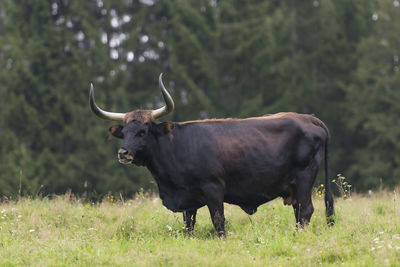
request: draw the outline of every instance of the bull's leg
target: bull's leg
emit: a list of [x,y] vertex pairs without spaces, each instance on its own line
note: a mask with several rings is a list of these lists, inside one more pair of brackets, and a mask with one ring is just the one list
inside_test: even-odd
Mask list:
[[207,205],[210,213],[213,224],[217,232],[219,238],[220,237],[225,237],[225,233],[224,224],[225,224],[224,211],[223,202],[221,201],[222,202],[218,202]]
[[225,237],[225,232],[224,225],[225,223],[223,202],[224,198],[224,189],[221,185],[213,184],[207,184],[203,189],[205,199],[205,203],[209,210],[213,224],[216,230],[219,237]]
[[298,202],[295,204],[293,206],[296,219],[296,226],[303,228],[304,226],[309,224],[311,217],[314,211],[313,205],[311,199],[310,201]]
[[296,225],[299,227],[303,227],[309,223],[312,215],[314,211],[314,208],[312,202],[312,188],[315,181],[316,175],[318,171],[318,164],[314,161],[311,165],[304,170],[297,173],[295,190],[296,188],[296,202],[293,206],[296,219]]
[[197,209],[193,209],[195,210],[187,210],[183,212],[183,218],[186,230],[187,230],[188,234],[192,234],[196,220],[196,217]]

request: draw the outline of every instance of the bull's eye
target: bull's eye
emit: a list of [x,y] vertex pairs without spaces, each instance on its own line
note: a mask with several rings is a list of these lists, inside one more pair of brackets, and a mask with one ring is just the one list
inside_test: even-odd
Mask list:
[[143,137],[145,135],[145,131],[143,130],[141,130],[137,132],[136,136],[141,137]]

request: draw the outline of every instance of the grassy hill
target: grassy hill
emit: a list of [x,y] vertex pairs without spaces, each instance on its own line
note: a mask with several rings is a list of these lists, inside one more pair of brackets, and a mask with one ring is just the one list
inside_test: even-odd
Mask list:
[[331,265],[360,266],[400,266],[400,196],[398,191],[372,193],[368,195],[352,195],[349,199],[336,198],[336,225],[330,228],[325,225],[323,199],[315,195],[314,203],[315,209],[310,226],[303,230],[296,230],[292,207],[283,206],[282,199],[265,204],[252,216],[248,216],[236,206],[226,205],[227,239],[218,239],[215,235],[207,209],[203,207],[199,212],[194,236],[188,237],[183,230],[182,214],[169,212],[155,196],[140,194],[131,200],[116,200],[111,196],[97,204],[84,203],[67,194],[51,199],[34,199],[24,198],[18,201],[0,203],[0,266],[24,265],[49,266],[69,266],[73,265],[86,266],[113,265],[128,266],[301,266]]

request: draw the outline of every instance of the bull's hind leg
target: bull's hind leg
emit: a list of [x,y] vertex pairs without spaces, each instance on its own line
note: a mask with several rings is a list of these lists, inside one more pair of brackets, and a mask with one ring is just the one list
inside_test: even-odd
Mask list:
[[296,194],[296,202],[293,206],[296,219],[296,226],[303,227],[309,223],[312,215],[314,211],[314,208],[312,202],[312,189],[318,170],[318,165],[314,160],[313,163],[308,167],[302,171],[298,172],[296,176],[296,184],[295,188]]
[[186,230],[187,230],[188,234],[190,234],[193,232],[195,223],[196,221],[196,217],[197,209],[193,209],[195,210],[187,210],[183,212],[183,218]]
[[296,225],[299,227],[303,228],[304,226],[309,224],[311,217],[314,211],[313,205],[310,199],[309,203],[305,204],[305,202],[302,203],[298,202],[295,204],[293,206],[296,219]]

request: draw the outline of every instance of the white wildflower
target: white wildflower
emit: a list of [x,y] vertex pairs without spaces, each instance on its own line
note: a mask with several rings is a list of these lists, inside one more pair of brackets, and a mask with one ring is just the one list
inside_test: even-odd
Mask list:
[[6,210],[4,208],[1,212],[2,214],[6,212]]
[[170,231],[172,231],[172,227],[168,225],[166,225],[167,229]]
[[30,233],[35,232],[35,229],[30,229],[29,231]]
[[89,228],[88,231],[93,231],[95,229],[93,228]]

